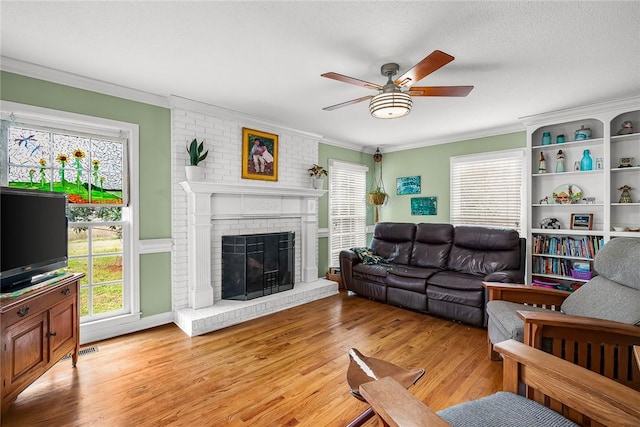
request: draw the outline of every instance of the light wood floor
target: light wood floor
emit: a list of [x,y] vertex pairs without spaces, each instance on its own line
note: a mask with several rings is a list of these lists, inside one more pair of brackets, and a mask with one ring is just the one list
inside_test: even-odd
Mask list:
[[470,327],[342,293],[331,297],[191,339],[173,324],[96,343],[100,351],[80,356],[77,368],[72,368],[69,360],[61,361],[20,395],[2,418],[2,426],[161,426],[165,425],[214,426],[228,425],[247,426],[344,426],[367,407],[350,395],[345,377],[348,364],[348,348],[355,347],[365,354],[391,361],[407,368],[424,367],[427,373],[411,391],[435,410],[492,393],[501,388],[501,363],[488,361],[486,350],[486,330]]

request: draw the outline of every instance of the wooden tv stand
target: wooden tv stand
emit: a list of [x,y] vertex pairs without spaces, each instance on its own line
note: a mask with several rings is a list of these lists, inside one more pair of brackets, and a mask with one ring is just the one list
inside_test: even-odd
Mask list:
[[72,354],[72,367],[76,365],[79,348],[79,282],[85,273],[80,273],[63,278],[18,296],[0,299],[1,372],[2,377],[1,392],[1,405],[3,413],[20,393],[63,357],[70,353]]

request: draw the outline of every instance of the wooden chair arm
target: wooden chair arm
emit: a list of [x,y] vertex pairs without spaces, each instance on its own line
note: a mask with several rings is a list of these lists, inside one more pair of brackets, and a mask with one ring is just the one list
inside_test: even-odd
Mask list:
[[383,426],[391,426],[395,427],[408,426],[422,427],[433,426],[438,427],[451,426],[441,418],[432,410],[391,377],[386,377],[379,380],[366,383],[361,385],[359,389],[361,394],[371,406],[374,411],[378,416]]
[[[496,349],[504,356],[503,373],[503,389],[517,394],[519,381],[573,410],[605,425],[628,426],[637,426],[640,421],[640,393],[586,369],[513,340],[508,340],[495,345]],[[398,383],[390,377],[360,385],[360,392],[371,406],[380,419],[383,426],[448,426],[446,422]]]
[[483,282],[483,286],[488,290],[488,301],[501,300],[530,305],[543,306],[549,308],[553,306],[558,310],[564,301],[571,293],[555,289],[536,287],[527,285],[492,282]]
[[583,329],[608,333],[613,334],[619,334],[633,336],[640,338],[640,327],[635,325],[613,321],[595,318],[569,315],[551,311],[547,312],[535,312],[523,310],[517,310],[518,316],[524,320],[525,324],[535,324],[543,326],[565,327],[573,329]]
[[513,339],[496,344],[495,349],[503,355],[505,362],[503,377],[503,390],[517,393],[519,381],[541,393],[571,408],[604,425],[629,426],[640,425],[640,393],[608,378],[567,361],[528,346]]

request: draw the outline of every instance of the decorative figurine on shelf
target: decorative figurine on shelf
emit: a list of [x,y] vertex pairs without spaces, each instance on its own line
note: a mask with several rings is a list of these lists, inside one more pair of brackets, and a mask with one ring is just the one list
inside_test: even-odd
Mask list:
[[585,197],[581,199],[586,203],[584,204],[595,204],[596,198],[594,197]]
[[547,204],[548,206],[549,202],[549,198],[550,197],[546,196],[542,199],[540,199],[539,204]]
[[574,164],[574,171],[580,171],[580,161],[575,161]]
[[617,203],[633,203],[631,198],[630,191],[632,188],[628,185],[624,184],[621,188],[618,188],[619,191],[622,191],[619,202]]
[[633,132],[633,126],[631,121],[624,121],[621,126],[621,128],[617,133],[617,135],[625,135],[632,134]]
[[564,166],[564,162],[565,158],[564,154],[562,150],[559,150],[557,154],[556,170],[555,171],[556,173],[560,173],[565,171]]
[[541,173],[546,173],[546,160],[545,160],[543,152],[541,152],[540,155],[538,171],[538,173],[543,174]]
[[561,224],[557,218],[545,218],[541,220],[539,224],[540,228],[545,229],[561,229]]

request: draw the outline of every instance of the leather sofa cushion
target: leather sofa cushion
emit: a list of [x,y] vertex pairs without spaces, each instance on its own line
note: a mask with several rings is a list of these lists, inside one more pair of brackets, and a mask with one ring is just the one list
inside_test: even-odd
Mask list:
[[388,265],[382,264],[377,264],[367,265],[359,263],[353,266],[352,274],[354,278],[366,280],[377,283],[384,284],[387,274]]
[[427,279],[432,276],[440,270],[431,268],[426,268],[407,266],[402,266],[392,265],[387,272],[393,275],[411,278],[416,278]]
[[479,276],[475,276],[463,273],[451,271],[441,271],[430,277],[427,281],[428,285],[434,285],[449,289],[456,289],[465,291],[484,290],[482,285],[483,277]]
[[508,229],[492,229],[484,227],[458,226],[454,231],[454,240],[449,257],[448,266],[450,270],[481,276],[485,276],[496,271],[505,270],[516,270],[520,268],[520,255],[519,236],[517,231]]
[[484,290],[465,290],[445,288],[433,285],[429,285],[427,288],[427,297],[431,300],[436,300],[443,301],[475,307],[482,307],[484,304]]
[[410,257],[412,250],[416,227],[413,223],[401,223],[383,222],[377,224],[374,230],[374,235],[370,245],[371,249],[391,263],[400,264],[409,264]]
[[407,290],[418,293],[425,294],[426,284],[426,278],[414,278],[398,276],[391,273],[387,275],[386,282],[387,286],[390,287]]
[[427,298],[425,294],[419,294],[419,293],[397,288],[387,287],[387,301],[388,303],[423,312],[427,312]]
[[451,224],[422,223],[417,225],[415,239],[411,256],[411,264],[416,266],[443,269],[447,268],[447,262],[453,240],[454,228]]

